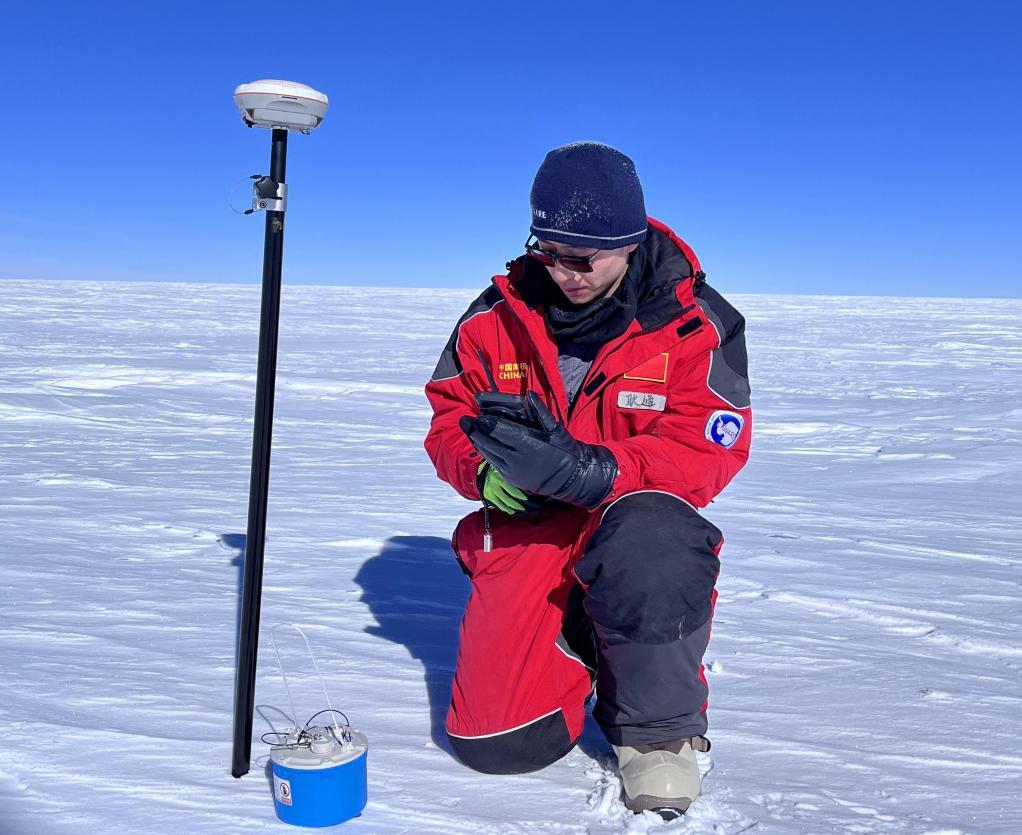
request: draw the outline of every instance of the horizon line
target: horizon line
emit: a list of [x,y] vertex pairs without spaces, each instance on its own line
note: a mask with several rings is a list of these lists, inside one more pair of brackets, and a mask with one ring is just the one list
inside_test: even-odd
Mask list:
[[[834,298],[888,298],[892,299],[963,300],[1003,301],[1016,302],[1022,301],[1022,296],[991,296],[981,295],[955,296],[916,294],[824,293],[801,292],[785,293],[738,290],[727,290],[728,295],[735,296]],[[0,277],[0,283],[5,281],[27,283],[41,282],[75,284],[175,285],[208,287],[225,286],[262,286],[262,282],[253,280],[186,281],[171,279],[124,279],[30,278]],[[471,287],[387,285],[353,284],[336,283],[330,284],[319,284],[303,282],[293,283],[282,282],[282,288],[295,287],[379,290],[388,292],[417,291],[482,292],[490,284]]]

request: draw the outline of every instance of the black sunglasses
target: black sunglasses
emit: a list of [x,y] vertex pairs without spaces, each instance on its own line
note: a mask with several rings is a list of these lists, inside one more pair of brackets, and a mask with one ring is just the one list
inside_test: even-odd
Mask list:
[[602,250],[598,250],[589,256],[574,256],[562,255],[552,251],[542,249],[537,245],[529,244],[534,236],[530,234],[525,243],[525,250],[527,255],[545,266],[553,266],[559,262],[567,270],[580,273],[589,273],[593,271],[592,262]]

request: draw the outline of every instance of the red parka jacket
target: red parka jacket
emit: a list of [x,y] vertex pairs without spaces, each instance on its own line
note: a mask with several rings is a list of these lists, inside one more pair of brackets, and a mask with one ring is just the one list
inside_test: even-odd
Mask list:
[[480,458],[458,425],[461,416],[478,414],[474,393],[492,390],[491,379],[503,393],[520,394],[535,390],[578,440],[607,446],[618,462],[619,472],[604,506],[633,491],[656,490],[674,494],[696,507],[704,507],[723,489],[748,460],[752,428],[743,317],[706,282],[694,252],[672,230],[651,218],[647,239],[632,257],[644,258],[636,317],[624,333],[601,347],[570,409],[558,367],[557,345],[549,334],[524,255],[511,264],[507,276],[497,276],[460,319],[425,390],[434,414],[424,445],[440,477],[468,499],[480,499],[476,478]]

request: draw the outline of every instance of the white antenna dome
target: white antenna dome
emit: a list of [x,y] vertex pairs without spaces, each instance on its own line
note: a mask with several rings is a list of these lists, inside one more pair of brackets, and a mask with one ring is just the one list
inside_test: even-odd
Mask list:
[[328,110],[328,96],[302,83],[272,79],[263,79],[237,86],[233,96],[243,122],[248,126],[296,130],[307,133],[319,126]]

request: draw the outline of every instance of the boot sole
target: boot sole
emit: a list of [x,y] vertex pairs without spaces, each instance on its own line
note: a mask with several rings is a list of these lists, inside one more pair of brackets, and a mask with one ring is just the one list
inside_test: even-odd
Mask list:
[[693,801],[689,798],[685,797],[666,798],[647,795],[641,795],[631,798],[626,795],[624,797],[625,806],[633,812],[638,813],[649,811],[656,813],[666,820],[670,820],[685,814]]

